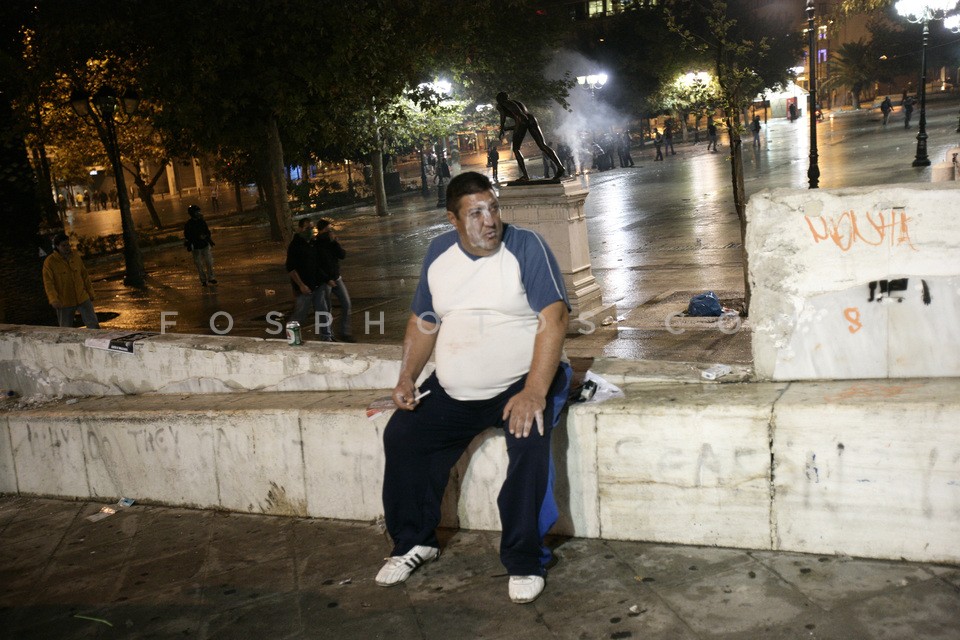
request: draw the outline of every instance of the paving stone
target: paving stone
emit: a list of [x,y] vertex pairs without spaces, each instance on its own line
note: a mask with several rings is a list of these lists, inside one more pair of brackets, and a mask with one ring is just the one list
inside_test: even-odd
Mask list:
[[[390,547],[376,524],[268,516],[227,517],[209,512],[136,505],[110,528],[76,518],[65,524],[58,518],[99,508],[95,503],[51,503],[0,495],[0,511],[29,512],[53,524],[46,535],[20,535],[0,552],[13,568],[0,566],[0,596],[0,637],[20,639],[140,638],[367,639],[371,638],[422,639],[481,638],[497,640],[640,638],[647,640],[785,640],[816,638],[823,640],[957,640],[960,627],[960,567],[890,562],[839,557],[557,537],[548,540],[559,561],[550,570],[545,593],[531,605],[515,605],[508,600],[506,573],[498,559],[499,532],[441,529],[442,560],[422,567],[406,583],[389,589],[376,586],[373,579]],[[104,619],[115,626],[82,619],[78,615]]]
[[645,595],[632,599],[628,602],[592,611],[582,612],[556,620],[557,612],[549,610],[546,603],[539,605],[544,612],[545,622],[556,638],[584,640],[592,640],[600,638],[632,638],[638,640],[694,640],[698,638],[675,613],[670,610],[657,596],[648,591]]
[[661,586],[650,582],[650,587],[660,595],[679,616],[698,634],[757,634],[761,629],[786,623],[815,606],[811,604],[797,591],[759,563],[754,561],[723,573],[707,576],[695,582],[686,582],[673,586]]
[[960,635],[960,593],[949,585],[936,581],[929,581],[888,592],[852,606],[849,613],[869,632],[871,638],[878,640],[900,640],[906,638],[923,638],[929,640],[956,640]]
[[201,636],[209,639],[266,638],[281,640],[302,632],[299,608],[299,597],[295,594],[288,594],[278,597],[260,600],[213,616],[206,623]]
[[892,588],[898,588],[932,579],[931,575],[919,565],[911,563],[862,560],[853,561],[849,558],[807,554],[752,552],[751,554],[799,590],[808,598],[825,610],[831,610],[843,604],[849,599],[860,600]]
[[662,586],[677,585],[705,578],[751,562],[750,556],[743,550],[709,547],[699,547],[675,545],[660,545],[632,542],[608,541],[608,547],[633,568],[637,577],[648,583],[655,583]]

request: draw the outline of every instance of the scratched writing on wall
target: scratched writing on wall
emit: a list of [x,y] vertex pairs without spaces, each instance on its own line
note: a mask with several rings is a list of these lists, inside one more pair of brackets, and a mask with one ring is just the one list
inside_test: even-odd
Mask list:
[[851,211],[845,211],[839,217],[827,216],[804,216],[815,243],[832,242],[843,252],[848,251],[856,245],[902,247],[917,251],[910,238],[910,224],[912,220],[902,209],[894,209],[887,212],[868,212],[861,214]]

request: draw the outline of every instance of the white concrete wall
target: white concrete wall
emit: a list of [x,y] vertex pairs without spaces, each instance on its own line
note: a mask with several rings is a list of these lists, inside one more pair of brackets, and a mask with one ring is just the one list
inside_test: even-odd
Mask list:
[[921,379],[911,380],[792,384],[776,405],[775,420],[773,534],[779,547],[809,553],[843,553],[868,557],[920,559],[956,563],[960,555],[960,383],[957,379]]
[[[960,383],[956,378],[814,383],[695,384],[673,382],[624,384],[626,399],[573,406],[554,434],[557,498],[562,513],[556,532],[575,536],[840,554],[933,562],[960,562]],[[369,520],[381,515],[382,433],[388,416],[365,417],[367,404],[384,392],[291,392],[88,398],[69,405],[61,401],[17,411],[0,411],[0,491],[113,500],[124,495],[141,501],[251,512]],[[478,439],[454,470],[445,503],[444,525],[497,530],[496,498],[507,465],[504,439],[491,429]]]
[[[0,388],[13,389],[21,395],[54,397],[156,393],[172,394],[195,393],[221,393],[256,390],[261,391],[393,389],[399,373],[401,346],[309,342],[299,346],[290,346],[283,340],[265,340],[256,338],[175,334],[159,335],[137,342],[133,354],[94,348],[84,345],[87,338],[108,335],[114,332],[11,325],[0,325]],[[433,368],[430,363],[424,373],[425,378]]]
[[[755,371],[761,379],[792,380],[960,376],[960,185],[939,183],[828,190],[771,190],[754,195],[747,204],[748,231],[746,240],[752,296],[750,311]],[[876,284],[871,300],[870,283],[908,278],[907,289],[882,297]]]
[[[0,492],[105,499],[130,497],[140,501],[201,508],[219,508],[233,511],[371,521],[382,513],[383,431],[390,413],[367,419],[366,407],[383,392],[285,393],[210,394],[201,396],[139,396],[88,398],[69,405],[59,402],[21,411],[0,412]],[[445,526],[497,530],[501,527],[495,501],[506,472],[506,440],[492,428],[479,437],[453,471],[443,521]],[[570,496],[579,496],[581,468],[571,466],[567,449],[582,449],[577,435],[561,424],[554,438],[555,457],[565,462],[555,495],[564,513],[558,531],[581,537],[597,530],[581,527],[583,504]]]
[[779,385],[702,385],[698,384],[634,390],[627,386],[628,400],[610,401],[602,405],[576,407],[575,413],[594,413],[597,426],[597,487],[601,538],[652,540],[674,543],[762,548],[769,548],[770,480],[769,428],[772,405],[784,388]]

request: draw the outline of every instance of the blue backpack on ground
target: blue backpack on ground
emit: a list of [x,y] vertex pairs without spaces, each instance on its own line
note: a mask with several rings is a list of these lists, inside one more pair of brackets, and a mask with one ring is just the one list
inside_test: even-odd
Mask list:
[[689,303],[687,312],[689,316],[720,316],[722,313],[722,307],[718,298],[714,292],[710,291],[704,293],[698,294],[692,297]]

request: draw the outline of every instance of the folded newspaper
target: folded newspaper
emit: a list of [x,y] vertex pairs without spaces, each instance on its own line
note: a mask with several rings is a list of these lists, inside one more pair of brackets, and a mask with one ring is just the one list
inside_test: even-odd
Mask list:
[[135,344],[139,341],[159,334],[155,332],[138,332],[134,333],[120,332],[114,332],[88,338],[84,341],[84,345],[88,347],[106,350],[117,351],[127,353],[133,353]]
[[392,411],[397,408],[394,402],[392,396],[386,396],[375,400],[367,407],[366,414],[369,419],[373,419],[382,413]]

